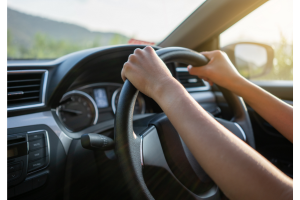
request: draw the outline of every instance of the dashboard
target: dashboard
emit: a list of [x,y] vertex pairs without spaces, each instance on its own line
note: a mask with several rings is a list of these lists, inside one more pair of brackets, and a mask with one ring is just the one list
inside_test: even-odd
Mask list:
[[[8,170],[8,199],[97,199],[101,197],[109,199],[116,198],[121,198],[129,192],[125,190],[114,150],[104,151],[93,151],[82,148],[80,137],[84,134],[89,133],[100,134],[114,139],[114,124],[115,114],[118,108],[119,97],[123,83],[120,74],[121,70],[129,55],[137,48],[143,48],[143,45],[125,45],[121,46],[102,47],[76,52],[54,60],[9,60],[7,64],[8,82],[7,136],[8,142],[8,156],[7,160]],[[178,63],[166,63],[174,77],[178,79],[197,102],[205,109],[214,115],[218,115],[219,111],[216,98],[208,83],[194,76],[190,76],[184,64]],[[155,101],[140,92],[136,100],[133,116],[134,123],[158,113],[162,113],[161,109]],[[157,51],[160,47],[154,47]]]
[[[95,84],[86,85],[71,91],[65,93],[60,101],[60,105],[56,109],[56,114],[59,118],[62,124],[71,132],[76,132],[81,131],[86,128],[91,126],[114,118],[114,114],[116,113],[118,101],[121,90],[122,85],[118,83],[93,83]],[[144,96],[140,92],[137,97],[134,109],[134,115],[140,114],[151,113],[151,107],[147,107],[145,101]]]

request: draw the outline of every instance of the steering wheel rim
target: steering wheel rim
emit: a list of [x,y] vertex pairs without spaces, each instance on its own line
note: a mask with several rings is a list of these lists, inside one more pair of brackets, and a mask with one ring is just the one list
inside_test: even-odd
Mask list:
[[[139,91],[127,80],[126,80],[120,93],[118,104],[118,108],[116,112],[115,123],[115,143],[116,141],[115,150],[116,154],[127,185],[134,199],[154,199],[148,188],[143,178],[141,154],[141,137],[133,132],[133,113],[135,101]],[[245,132],[248,144],[254,148],[255,146],[252,128],[249,116],[243,99],[234,94],[225,88],[219,87],[220,90],[223,94],[234,114],[232,121],[234,120]],[[191,50],[179,47],[168,47],[156,51],[157,55],[166,63],[169,62],[179,62],[193,65],[194,66],[203,66],[209,62],[206,57]]]

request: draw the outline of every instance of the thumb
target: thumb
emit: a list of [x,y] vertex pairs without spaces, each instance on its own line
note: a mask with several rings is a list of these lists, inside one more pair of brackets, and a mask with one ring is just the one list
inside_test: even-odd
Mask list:
[[201,54],[210,60],[211,59],[213,58],[214,54],[214,52],[210,51],[203,51],[205,52],[200,52],[200,54]]
[[204,66],[198,67],[194,67],[191,65],[190,64],[187,68],[190,75],[203,76],[205,76],[206,67]]

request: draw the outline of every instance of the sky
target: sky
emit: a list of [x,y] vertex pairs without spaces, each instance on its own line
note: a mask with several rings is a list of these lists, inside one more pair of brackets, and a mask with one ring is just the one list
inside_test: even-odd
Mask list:
[[[203,0],[8,0],[7,5],[11,8],[29,14],[44,17],[55,20],[80,25],[92,31],[115,32],[121,33],[133,38],[153,42],[158,42],[163,40],[168,35],[198,7],[205,1]],[[271,0],[254,11],[227,30],[221,34],[220,42],[222,46],[239,41],[250,41],[261,42],[271,44],[280,40],[280,31],[287,38],[290,43],[292,42],[292,30],[293,26],[292,17],[292,0]]]
[[221,34],[220,39],[220,45],[221,47],[231,43],[242,41],[256,42],[263,43],[271,45],[279,42],[281,38],[280,34],[282,33],[285,38],[287,39],[290,44],[293,42],[293,0],[270,0],[255,10],[245,17],[228,29]]
[[157,42],[162,40],[196,9],[198,7],[205,1],[203,0],[8,0],[7,3],[10,8],[29,14],[48,18],[60,21],[76,24],[84,27],[92,31],[114,32],[118,32],[134,38],[151,42]]

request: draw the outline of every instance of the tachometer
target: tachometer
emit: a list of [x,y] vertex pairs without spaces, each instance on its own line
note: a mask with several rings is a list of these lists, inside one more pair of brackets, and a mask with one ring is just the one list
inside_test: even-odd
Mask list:
[[91,96],[84,92],[76,90],[72,90],[74,91],[67,92],[62,98],[60,102],[60,105],[57,109],[57,114],[62,122],[68,130],[72,131],[73,132],[77,132],[82,130],[92,125],[97,123],[98,117],[98,109],[95,102]]
[[[134,108],[134,113],[132,114],[144,114],[145,112],[146,107],[144,98],[143,97],[140,93],[139,93],[136,100]],[[116,110],[118,102],[121,89],[120,87],[119,89],[115,90],[112,96],[112,98],[111,103],[113,112],[116,113]]]

